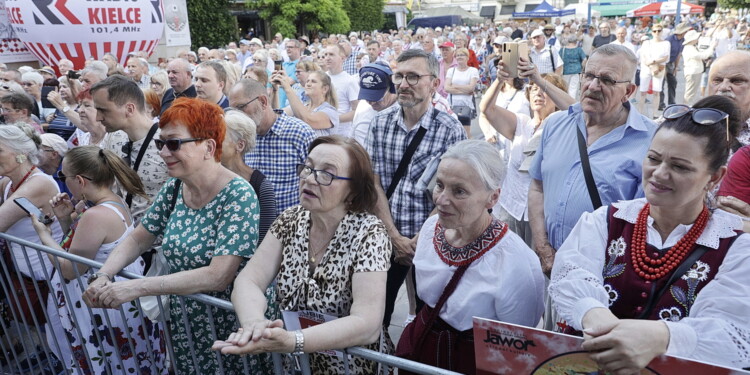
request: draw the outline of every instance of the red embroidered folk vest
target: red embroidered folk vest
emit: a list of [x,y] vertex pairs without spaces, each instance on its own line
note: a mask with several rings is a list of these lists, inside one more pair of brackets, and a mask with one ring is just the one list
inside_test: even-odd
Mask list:
[[[721,239],[718,249],[709,249],[680,277],[670,287],[666,285],[671,276],[679,267],[663,278],[652,281],[647,281],[636,274],[631,263],[631,239],[635,225],[613,216],[618,209],[610,205],[608,212],[608,235],[605,264],[603,271],[604,286],[609,295],[609,308],[619,319],[630,319],[639,318],[645,311],[649,313],[642,319],[678,321],[687,316],[700,290],[714,278],[728,250],[737,236]],[[668,249],[661,250],[647,243],[647,250],[652,258],[657,259]],[[652,301],[664,286],[668,288],[657,301]],[[694,245],[692,252],[700,245]]]

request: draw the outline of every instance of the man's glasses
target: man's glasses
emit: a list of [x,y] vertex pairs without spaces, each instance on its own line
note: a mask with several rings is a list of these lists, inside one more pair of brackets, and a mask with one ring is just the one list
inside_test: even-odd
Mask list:
[[680,104],[674,104],[666,107],[662,115],[665,119],[672,120],[678,119],[686,115],[691,114],[691,118],[694,123],[705,126],[717,124],[725,120],[727,136],[727,141],[729,141],[729,115],[726,113],[720,110],[712,108],[692,108],[686,105]]
[[[63,170],[58,170],[55,175],[55,177],[59,180],[64,181],[69,177],[73,177],[71,176],[67,176],[61,171]],[[91,181],[93,181],[93,179],[86,176],[80,175],[78,175],[85,179]]]
[[407,83],[412,86],[417,85],[422,77],[429,76],[434,77],[434,74],[417,75],[419,74],[409,74],[405,75],[398,73],[391,75],[391,79],[394,84],[399,85],[406,79]]
[[154,142],[158,150],[160,151],[166,146],[168,150],[173,152],[178,151],[183,143],[195,142],[205,140],[204,138],[186,138],[184,139],[172,138],[164,140],[160,139],[154,139]]
[[245,103],[235,107],[233,107],[243,112],[245,107],[253,102],[259,98],[259,96],[256,96],[255,98]]
[[347,180],[351,180],[351,178],[338,176],[323,170],[317,170],[305,164],[297,164],[296,168],[298,174],[301,179],[305,179],[312,174],[314,174],[315,181],[319,184],[323,186],[330,186],[334,179]]
[[594,79],[598,79],[601,84],[605,86],[612,87],[620,83],[629,83],[631,80],[616,80],[612,78],[604,76],[598,76],[591,73],[582,73],[583,82],[588,83],[594,80]]

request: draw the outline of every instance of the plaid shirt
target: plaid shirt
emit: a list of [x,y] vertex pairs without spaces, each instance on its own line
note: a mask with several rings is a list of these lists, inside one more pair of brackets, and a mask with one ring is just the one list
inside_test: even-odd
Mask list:
[[[433,122],[434,108],[430,107],[417,124],[428,129],[415,152],[404,175],[389,201],[390,208],[394,223],[403,237],[412,237],[418,232],[434,206],[431,200],[415,186],[431,160],[441,155],[454,143],[466,139],[466,135],[459,121],[442,111],[438,111]],[[395,105],[378,113],[372,122],[367,142],[367,149],[372,159],[374,172],[379,176],[382,187],[386,192],[410,141],[417,134],[418,126],[408,131],[404,123],[403,114],[399,105]]]
[[545,44],[545,48],[538,52],[535,47],[531,47],[529,53],[531,61],[536,65],[540,74],[549,73],[553,73],[558,68],[565,65],[556,48]]
[[273,183],[277,201],[277,215],[292,206],[299,204],[299,178],[296,172],[296,164],[303,163],[307,156],[308,147],[314,138],[314,132],[310,126],[297,118],[286,115],[281,110],[275,110],[279,116],[265,135],[258,135],[255,150],[245,155],[245,163],[253,168],[260,170]]
[[344,71],[351,75],[356,76],[358,75],[358,71],[356,65],[356,58],[361,48],[357,47],[352,49],[352,52],[343,63],[343,71]]

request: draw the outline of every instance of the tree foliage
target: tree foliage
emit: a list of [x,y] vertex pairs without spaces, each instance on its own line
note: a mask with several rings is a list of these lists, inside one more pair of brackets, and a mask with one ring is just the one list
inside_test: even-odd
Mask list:
[[351,29],[350,21],[342,6],[342,0],[260,0],[252,2],[252,6],[259,10],[261,18],[269,21],[272,34],[279,32],[288,37],[310,32],[345,33]]
[[187,0],[187,5],[190,25],[192,48],[196,49],[201,46],[214,47],[224,46],[228,41],[238,39],[236,19],[230,15],[228,8],[229,0]]
[[718,0],[718,6],[724,8],[736,9],[749,8],[750,6],[750,2],[747,1],[749,0]]
[[380,29],[383,27],[385,21],[385,17],[383,13],[384,5],[384,0],[343,0],[345,9],[351,22],[351,29],[358,31],[370,31]]

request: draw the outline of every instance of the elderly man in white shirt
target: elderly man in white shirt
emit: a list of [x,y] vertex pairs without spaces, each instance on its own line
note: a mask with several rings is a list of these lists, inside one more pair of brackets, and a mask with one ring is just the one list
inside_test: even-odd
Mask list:
[[682,54],[683,60],[685,83],[684,104],[691,106],[698,98],[698,93],[700,85],[701,77],[705,70],[704,61],[713,56],[717,41],[713,40],[708,49],[702,51],[697,48],[698,41],[701,34],[694,30],[690,30],[685,35],[683,43],[684,47]]

